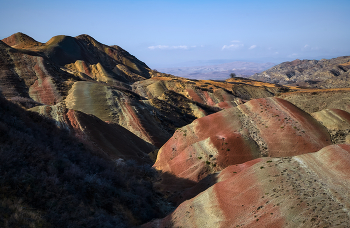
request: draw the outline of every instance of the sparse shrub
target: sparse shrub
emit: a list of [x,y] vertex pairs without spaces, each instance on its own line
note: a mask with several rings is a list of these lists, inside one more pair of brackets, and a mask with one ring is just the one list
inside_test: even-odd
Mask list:
[[[162,200],[154,190],[151,181],[156,177],[157,173],[150,165],[139,164],[134,161],[126,161],[120,166],[114,161],[105,157],[98,156],[92,151],[88,149],[75,138],[69,134],[68,130],[58,128],[53,120],[43,117],[37,113],[25,111],[16,105],[9,102],[0,95],[0,215],[0,228],[10,223],[12,227],[26,227],[30,224],[34,227],[128,227],[149,221],[151,219],[165,216],[159,206],[155,203]],[[11,209],[21,200],[22,212],[15,216],[18,211]],[[130,224],[130,217],[140,223],[136,224]],[[5,200],[11,198],[11,202]],[[21,225],[24,220],[26,224]]]
[[235,78],[236,76],[236,74],[234,73],[230,73],[230,78]]

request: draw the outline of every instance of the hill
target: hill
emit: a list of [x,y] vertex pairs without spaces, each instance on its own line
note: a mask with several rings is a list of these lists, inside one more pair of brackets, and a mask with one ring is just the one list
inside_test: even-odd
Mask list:
[[[179,77],[152,70],[143,62],[118,46],[107,46],[86,35],[74,37],[59,35],[42,44],[20,32],[0,41],[0,214],[0,227],[134,227],[311,227],[348,226],[349,177],[350,109],[349,88],[305,88],[296,83],[282,85],[239,77],[222,80],[198,80]],[[304,72],[324,75],[331,67],[344,70],[338,76],[334,75],[314,85],[326,87],[326,82],[335,82],[334,87],[346,86],[348,56],[314,62],[304,60],[281,64],[280,69],[299,69],[304,65]],[[298,73],[286,80],[306,80]]]
[[337,57],[339,58],[316,60],[300,60],[298,59],[291,62],[285,62],[275,66],[261,73],[257,73],[249,78],[259,80],[284,85],[299,86],[319,88],[341,88],[350,86],[349,82],[350,56]]

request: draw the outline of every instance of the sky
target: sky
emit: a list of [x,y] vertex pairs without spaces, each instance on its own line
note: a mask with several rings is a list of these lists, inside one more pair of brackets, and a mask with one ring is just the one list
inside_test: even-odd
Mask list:
[[271,0],[247,0],[243,1],[231,0],[123,0],[62,0],[58,1],[30,0],[0,0],[0,40],[17,32],[22,32],[41,42],[46,42],[52,37],[58,35],[76,36],[82,34],[87,34],[104,44],[111,45],[118,45],[154,69],[168,67],[173,67],[209,65],[237,61],[268,62],[279,63],[296,59],[319,59],[350,55],[350,0],[295,0],[291,1]]

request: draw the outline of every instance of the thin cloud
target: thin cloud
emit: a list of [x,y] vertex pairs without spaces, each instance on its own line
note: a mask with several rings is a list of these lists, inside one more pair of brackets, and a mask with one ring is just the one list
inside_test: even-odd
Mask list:
[[293,58],[299,55],[297,53],[293,53],[293,54],[286,56],[291,58],[292,57]]
[[165,49],[169,48],[169,46],[163,45],[158,45],[156,46],[149,46],[148,48],[152,50],[157,49]]
[[242,41],[236,40],[234,40],[230,42],[234,43],[240,43]]
[[164,45],[157,45],[155,46],[149,46],[148,49],[155,50],[155,49],[168,50],[181,49],[185,50],[190,48],[189,47],[185,45],[172,46]]
[[304,51],[311,51],[309,50],[313,51],[321,49],[319,47],[311,46],[307,44],[306,45],[305,44],[301,50]]
[[302,51],[309,50],[310,49],[310,45],[307,44],[305,45],[301,48]]
[[148,49],[153,50],[159,49],[162,50],[173,50],[180,49],[185,50],[197,48],[202,48],[205,46],[203,45],[191,45],[193,46],[183,45],[172,46],[166,45],[157,45],[153,46],[149,46]]
[[251,50],[257,47],[257,45],[253,45],[249,47],[249,50]]
[[222,48],[222,50],[227,49],[238,49],[244,46],[244,44],[233,44],[229,45],[224,45]]

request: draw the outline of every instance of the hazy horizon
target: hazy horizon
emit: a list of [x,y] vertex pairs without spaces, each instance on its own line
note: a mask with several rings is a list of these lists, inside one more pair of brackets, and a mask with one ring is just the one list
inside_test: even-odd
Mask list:
[[350,20],[350,2],[344,0],[322,1],[305,1],[297,0],[292,2],[247,0],[249,1],[209,0],[198,1],[190,0],[171,1],[151,0],[118,1],[106,0],[97,1],[89,0],[83,1],[79,0],[71,1],[64,0],[57,2],[38,0],[29,1],[17,0],[0,0],[1,7],[0,12],[0,40],[17,32],[22,32],[41,42],[46,42],[52,37],[58,35],[76,36],[82,34],[88,34],[106,45],[117,45],[123,48],[152,68],[181,67],[191,66],[212,65],[235,61],[256,62],[271,62],[276,64],[297,59],[313,59],[332,58],[345,55],[350,55],[350,30],[346,29]]

